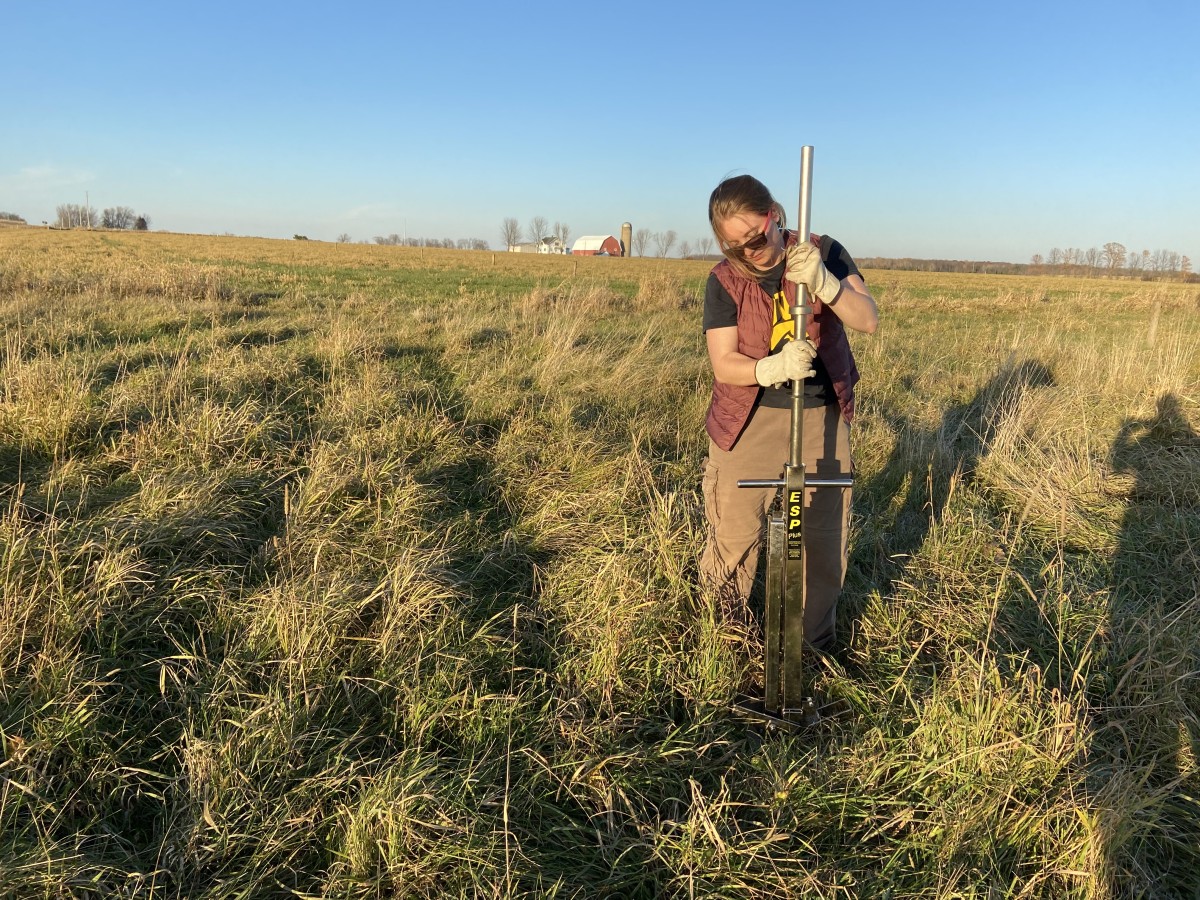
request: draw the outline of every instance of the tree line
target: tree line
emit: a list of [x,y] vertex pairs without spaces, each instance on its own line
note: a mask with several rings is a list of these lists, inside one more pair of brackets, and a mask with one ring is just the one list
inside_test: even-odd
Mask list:
[[1127,251],[1124,245],[1118,242],[1108,242],[1101,248],[1080,249],[1076,248],[1052,248],[1048,255],[1034,254],[1031,260],[1031,266],[1038,267],[1065,268],[1072,271],[1095,274],[1103,271],[1112,274],[1182,275],[1186,277],[1192,274],[1192,264],[1189,257],[1172,250],[1162,249],[1154,251],[1143,249],[1140,253]]
[[1192,262],[1188,256],[1169,250],[1130,252],[1120,242],[1109,242],[1099,248],[1054,248],[1046,255],[1034,254],[1028,264],[1018,263],[962,260],[864,257],[855,259],[861,268],[991,274],[1042,274],[1139,278],[1179,278],[1190,281],[1196,278],[1192,271]]
[[147,214],[138,215],[130,208],[126,206],[106,207],[98,217],[95,209],[85,204],[61,204],[56,207],[56,216],[54,227],[62,229],[79,228],[96,228],[147,231],[150,226],[150,218]]
[[[409,237],[393,233],[386,236],[375,236],[372,241],[378,245],[390,246],[423,247],[466,250],[486,250],[490,249],[487,241],[475,238],[462,238],[458,239],[446,238],[441,239],[433,238]],[[337,242],[342,243],[348,243],[351,239],[348,234],[338,235]]]

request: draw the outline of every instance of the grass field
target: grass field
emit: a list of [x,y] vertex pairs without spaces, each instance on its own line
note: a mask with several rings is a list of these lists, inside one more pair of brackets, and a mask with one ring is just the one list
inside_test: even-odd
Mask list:
[[727,711],[748,665],[694,589],[703,525],[698,493],[710,375],[698,323],[707,264],[674,260],[581,259],[155,234],[68,233],[16,228],[0,232],[0,316],[4,329],[0,454],[0,893],[5,898],[728,897],[1196,897],[1200,891],[1200,289],[1171,283],[866,272],[882,310],[879,334],[853,338],[860,369],[855,517],[838,652],[813,673],[823,692],[846,699],[853,713],[808,736],[764,732]]

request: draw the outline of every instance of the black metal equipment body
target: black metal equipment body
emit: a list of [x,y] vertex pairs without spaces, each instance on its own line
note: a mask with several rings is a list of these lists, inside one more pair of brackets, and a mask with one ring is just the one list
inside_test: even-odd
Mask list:
[[[851,477],[820,479],[806,476],[803,455],[804,380],[792,381],[790,450],[782,478],[738,480],[739,488],[782,488],[782,503],[776,502],[767,516],[764,639],[764,695],[762,704],[738,704],[738,709],[777,725],[795,728],[814,726],[820,719],[820,706],[808,691],[804,675],[804,633],[805,593],[804,496],[806,488],[844,489],[852,485]],[[802,147],[798,240],[810,239],[813,146]],[[811,309],[807,286],[799,284],[795,306],[790,307],[797,341],[805,339]]]

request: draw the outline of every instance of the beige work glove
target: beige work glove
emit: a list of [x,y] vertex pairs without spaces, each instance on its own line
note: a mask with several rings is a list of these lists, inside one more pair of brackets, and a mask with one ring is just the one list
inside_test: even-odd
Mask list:
[[807,241],[801,241],[788,250],[785,276],[789,281],[807,286],[811,294],[827,304],[834,303],[842,287],[840,281],[831,274],[821,258],[819,249]]
[[780,351],[761,359],[756,363],[755,372],[756,381],[763,386],[773,386],[797,379],[804,379],[816,375],[811,362],[817,354],[816,348],[808,339],[800,341],[788,341]]

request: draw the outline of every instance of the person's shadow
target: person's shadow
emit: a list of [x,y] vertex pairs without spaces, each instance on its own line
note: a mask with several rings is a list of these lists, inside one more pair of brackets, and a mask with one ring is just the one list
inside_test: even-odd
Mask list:
[[1089,699],[1096,713],[1088,773],[1103,823],[1104,857],[1117,896],[1148,891],[1155,896],[1196,896],[1200,857],[1200,521],[1200,436],[1191,426],[1178,396],[1168,393],[1159,397],[1153,416],[1125,420],[1111,448],[1110,461],[1114,473],[1132,477],[1113,564],[1108,603],[1108,632],[1102,669]]
[[936,429],[921,428],[902,416],[885,414],[897,440],[885,465],[861,487],[856,485],[854,502],[861,533],[849,569],[858,582],[858,591],[877,591],[884,597],[892,594],[907,568],[910,558],[920,550],[932,528],[941,521],[956,486],[971,482],[980,461],[987,455],[1004,420],[1022,401],[1028,391],[1055,385],[1052,371],[1038,360],[1018,360],[1011,355],[970,399],[947,409]]

